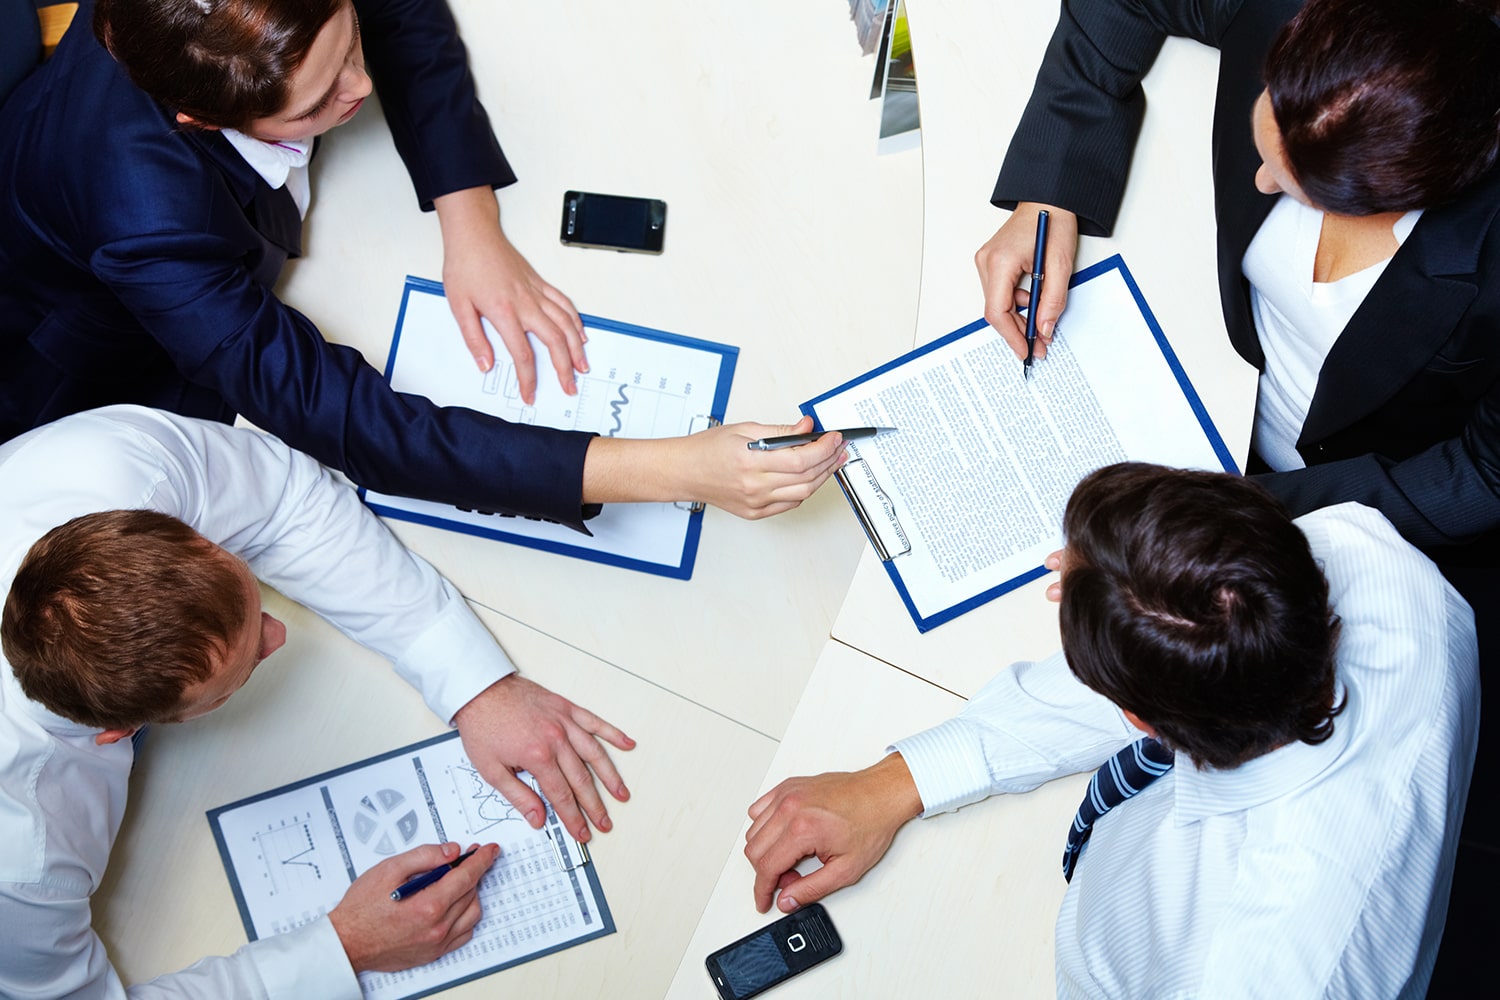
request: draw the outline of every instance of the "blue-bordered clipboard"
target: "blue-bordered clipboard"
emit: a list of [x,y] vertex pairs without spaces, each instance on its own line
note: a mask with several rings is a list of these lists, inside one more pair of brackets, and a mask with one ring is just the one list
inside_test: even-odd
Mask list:
[[[725,414],[739,348],[585,314],[590,372],[577,374],[578,394],[568,398],[557,385],[545,351],[537,350],[538,380],[534,405],[521,401],[509,356],[494,336],[496,364],[488,373],[478,372],[450,315],[440,282],[408,276],[385,374],[395,390],[423,395],[440,404],[466,406],[507,420],[624,437],[661,437],[685,435],[719,424]],[[367,505],[382,515],[685,581],[692,575],[702,523],[702,504],[613,504],[587,523],[588,535],[548,522],[498,512],[471,510],[361,490]]]
[[[531,830],[520,815],[503,815],[509,804],[472,771],[455,730],[209,810],[207,816],[249,940],[289,931],[318,918],[320,911],[287,903],[288,915],[273,917],[276,896],[294,896],[307,884],[329,882],[327,910],[370,862],[422,844],[446,841],[502,843],[502,856],[479,889],[486,906],[504,908],[507,897],[516,896],[508,912],[489,912],[474,941],[430,965],[399,973],[362,973],[364,994],[386,1000],[415,1000],[614,932],[615,925],[588,849],[569,836],[549,804],[542,831]],[[442,787],[451,772],[460,785],[451,790]],[[545,896],[552,902],[545,909],[536,904]]]
[[[848,446],[849,460],[836,476],[839,486],[919,631],[927,631],[1047,573],[1039,557],[1030,565],[1018,565],[1002,579],[977,582],[971,592],[931,587],[943,595],[934,602],[931,592],[915,596],[909,576],[927,581],[931,574],[915,572],[913,548],[923,542],[921,519],[914,511],[923,497],[903,497],[896,473],[876,470],[871,450],[880,455],[895,442],[883,436]],[[879,391],[909,371],[921,371],[923,364],[932,365],[935,351],[949,358],[972,343],[983,346],[986,338],[996,342],[995,350],[1014,371],[994,384],[1001,387],[995,396],[1030,392],[1017,361],[998,345],[998,337],[982,318],[853,379],[801,405],[802,412],[811,415],[820,430],[827,415],[831,426],[881,425],[894,427],[900,435],[903,421],[886,409],[873,409]],[[1116,255],[1076,273],[1069,284],[1072,290],[1099,279],[1098,292],[1117,279],[1124,288],[1108,287],[1115,300],[1132,303],[1160,357],[1152,364],[1162,386],[1175,386],[1181,394],[1164,393],[1150,405],[1171,405],[1183,414],[1174,426],[1196,428],[1202,436],[1183,431],[1196,466],[1238,472],[1237,465],[1122,258]],[[1116,460],[1163,461],[1160,457],[1133,449]],[[1066,339],[1075,301],[1082,301],[1076,290],[1058,331]],[[1054,498],[1058,508],[1048,513],[1059,526],[1066,494]],[[991,398],[986,398],[986,412],[1005,410]],[[967,387],[972,394],[982,396],[993,387],[986,385],[979,390]],[[962,475],[928,468],[927,475]],[[859,412],[850,410],[850,400],[858,400]],[[1065,485],[1068,493],[1081,475]],[[1110,394],[1119,396],[1119,386],[1111,386]],[[1041,374],[1045,360],[1033,370]]]

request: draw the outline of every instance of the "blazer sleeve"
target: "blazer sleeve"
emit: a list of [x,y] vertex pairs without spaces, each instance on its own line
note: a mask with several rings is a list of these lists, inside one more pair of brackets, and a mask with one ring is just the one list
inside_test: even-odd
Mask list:
[[1500,529],[1500,398],[1500,386],[1479,402],[1461,436],[1446,439],[1402,461],[1372,453],[1291,471],[1261,474],[1256,478],[1296,516],[1339,503],[1355,501],[1380,510],[1406,540],[1425,551],[1455,546]]
[[1115,223],[1146,103],[1141,83],[1168,37],[1183,35],[1215,47],[1245,0],[1063,0],[1058,25],[1046,50],[1032,94],[1009,147],[991,199],[997,207],[1012,209],[1023,200],[1056,205],[1078,214],[1080,235],[1109,236]]
[[467,408],[438,406],[424,397],[396,392],[353,348],[327,343],[311,321],[253,280],[240,259],[255,238],[253,232],[237,232],[228,212],[206,225],[155,230],[117,238],[94,250],[89,266],[163,347],[185,379],[213,390],[246,419],[366,487],[382,492],[477,509],[549,519],[583,530],[582,466],[592,434],[508,422]]
[[422,210],[431,210],[434,197],[477,186],[503,187],[517,180],[500,147],[479,99],[456,23],[444,0],[355,0],[364,47],[390,131],[413,182]]

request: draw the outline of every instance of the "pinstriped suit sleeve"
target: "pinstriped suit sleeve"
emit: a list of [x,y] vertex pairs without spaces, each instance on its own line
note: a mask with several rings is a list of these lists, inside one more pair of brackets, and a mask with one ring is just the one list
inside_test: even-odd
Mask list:
[[1141,83],[1167,37],[1184,36],[1215,46],[1245,0],[1063,0],[1058,25],[1048,46],[1028,105],[1013,137],[991,200],[1007,210],[1026,200],[1056,205],[1078,214],[1081,235],[1106,236],[1113,231],[1146,101]]

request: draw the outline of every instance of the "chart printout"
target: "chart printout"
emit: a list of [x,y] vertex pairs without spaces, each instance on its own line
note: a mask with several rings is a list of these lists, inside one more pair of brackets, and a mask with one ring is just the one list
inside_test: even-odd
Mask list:
[[[538,376],[534,404],[522,401],[514,365],[504,345],[488,326],[496,364],[482,374],[469,354],[439,283],[409,277],[386,375],[395,390],[424,396],[444,406],[462,406],[518,423],[590,432],[606,437],[657,438],[687,435],[723,418],[739,349],[585,315],[589,372],[576,374],[577,394],[569,397],[560,387],[547,350],[532,338]],[[702,518],[684,504],[664,503],[609,504],[586,524],[592,536],[547,521],[365,491],[365,501],[380,514],[685,580],[691,575]]]
[[456,841],[462,846],[498,842],[502,854],[479,884],[482,917],[469,943],[426,966],[398,973],[365,973],[359,977],[364,996],[378,1000],[410,1000],[612,932],[615,928],[587,850],[566,833],[549,805],[545,827],[539,832],[475,771],[455,732],[210,811],[208,817],[249,937],[254,940],[289,931],[319,918],[337,904],[356,877],[380,861],[420,845]]
[[883,426],[897,429],[849,446],[850,489],[870,492],[860,498],[884,544],[899,553],[884,564],[919,629],[924,631],[1043,573],[1043,557],[1062,546],[1062,515],[1075,484],[1092,470],[1127,459],[1177,467],[1236,471],[1231,457],[1120,258],[1114,257],[1078,273],[1052,343],[1027,380],[1015,355],[995,330],[980,320],[803,405],[822,427]]

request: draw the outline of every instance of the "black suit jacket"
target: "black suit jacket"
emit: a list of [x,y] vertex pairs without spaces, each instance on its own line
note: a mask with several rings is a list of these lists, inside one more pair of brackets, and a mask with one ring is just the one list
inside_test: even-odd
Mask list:
[[[393,391],[356,350],[328,344],[308,319],[279,301],[271,290],[287,257],[300,253],[301,220],[287,191],[270,189],[219,134],[177,128],[174,113],[138,90],[92,35],[92,4],[84,3],[54,56],[19,87],[0,110],[0,440],[68,413],[116,402],[132,402],[225,421],[237,413],[372,489],[469,507],[544,517],[581,527],[582,466],[590,435],[517,424]],[[424,208],[445,192],[515,180],[480,106],[451,14],[441,0],[356,0],[365,48],[389,126]]]
[[[1407,539],[1444,559],[1493,560],[1500,526],[1500,173],[1497,169],[1452,203],[1428,208],[1328,354],[1297,447],[1309,468],[1259,477],[1295,514],[1354,499],[1381,510]],[[994,190],[994,203],[1008,209],[1020,201],[1049,202],[1079,213],[1081,233],[1107,236],[1114,225],[1145,103],[1140,82],[1168,36],[1188,36],[1221,51],[1213,140],[1220,292],[1228,332],[1238,353],[1260,369],[1264,366],[1240,261],[1275,199],[1257,192],[1252,181],[1259,162],[1249,124],[1251,107],[1264,86],[1261,67],[1273,36],[1300,6],[1299,0],[1064,0],[1062,15]],[[1456,552],[1450,545],[1482,540]]]

